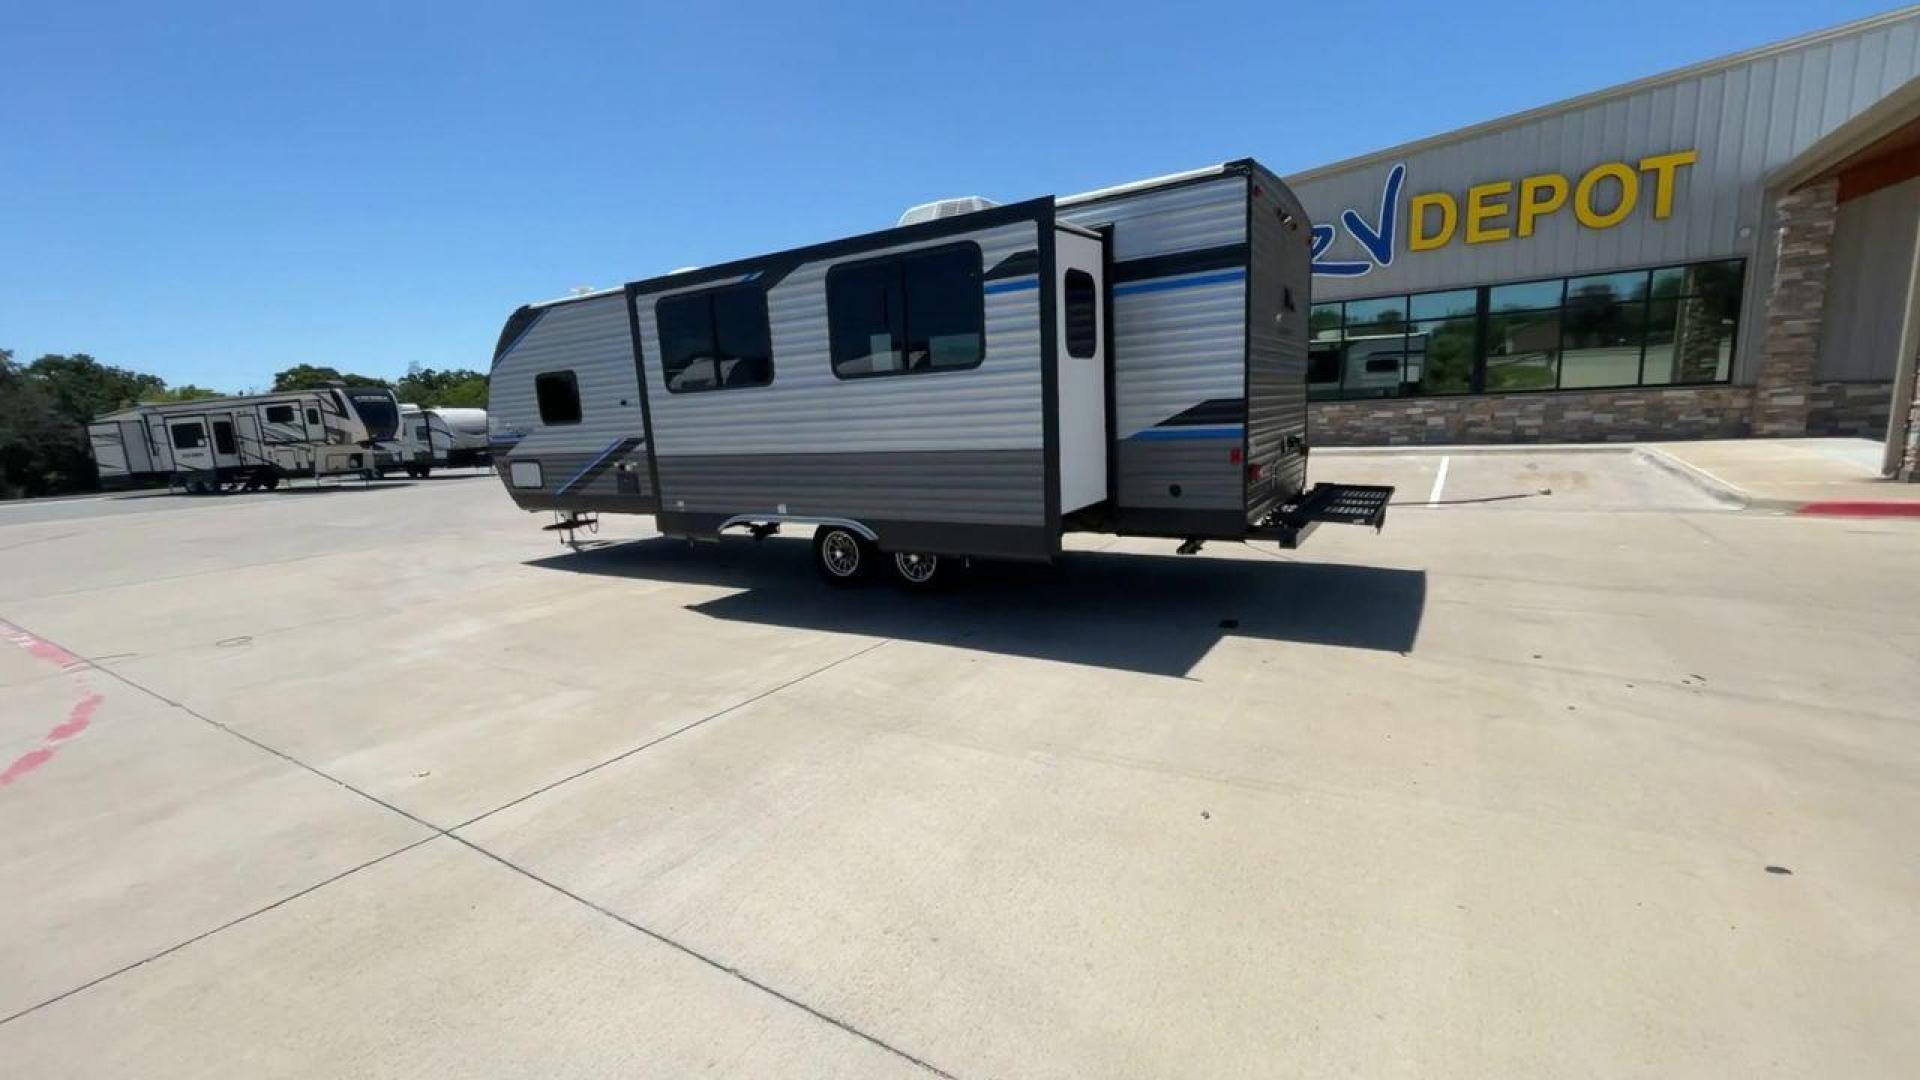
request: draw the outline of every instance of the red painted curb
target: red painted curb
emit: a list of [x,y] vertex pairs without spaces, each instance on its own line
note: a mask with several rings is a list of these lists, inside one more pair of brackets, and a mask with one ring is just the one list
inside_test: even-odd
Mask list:
[[1920,517],[1920,502],[1862,501],[1828,501],[1803,504],[1793,512],[1797,515],[1877,517]]

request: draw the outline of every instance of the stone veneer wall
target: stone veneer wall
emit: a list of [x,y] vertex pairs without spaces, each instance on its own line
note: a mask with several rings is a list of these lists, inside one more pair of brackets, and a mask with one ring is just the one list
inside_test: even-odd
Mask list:
[[[1311,402],[1309,406],[1309,437],[1313,446],[1649,441],[1740,437],[1748,434],[1754,393],[1750,386],[1714,385],[1707,386]],[[1883,404],[1891,392],[1882,389]]]
[[1761,357],[1754,385],[1751,431],[1755,436],[1798,436],[1807,434],[1815,365],[1821,335],[1837,210],[1837,178],[1783,194],[1775,201],[1777,260],[1765,304],[1761,334]]
[[1886,437],[1891,412],[1892,382],[1823,382],[1808,387],[1809,411],[1805,434],[1813,436],[1850,436],[1882,439]]

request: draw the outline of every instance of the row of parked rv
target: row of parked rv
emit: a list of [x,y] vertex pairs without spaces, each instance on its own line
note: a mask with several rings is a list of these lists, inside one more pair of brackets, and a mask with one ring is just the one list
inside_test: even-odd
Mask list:
[[103,489],[164,485],[197,493],[233,490],[271,490],[287,479],[299,477],[379,476],[396,471],[423,478],[435,468],[489,464],[486,410],[425,408],[398,402],[390,389],[331,386],[313,389],[159,404],[143,404],[97,417],[89,427],[90,444]]

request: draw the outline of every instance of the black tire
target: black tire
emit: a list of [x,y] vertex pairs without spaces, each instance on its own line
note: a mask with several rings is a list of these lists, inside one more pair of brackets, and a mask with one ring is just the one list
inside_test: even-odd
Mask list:
[[431,474],[432,470],[430,466],[424,466],[419,467],[416,473],[416,477],[422,479],[428,478]]
[[822,525],[816,531],[813,542],[814,564],[823,579],[835,587],[850,588],[869,583],[878,569],[881,556],[876,546],[853,530],[840,525]]
[[910,552],[895,552],[887,555],[885,561],[892,579],[897,585],[912,591],[925,592],[939,590],[950,580],[953,564],[953,559],[929,554]]
[[271,491],[277,489],[281,482],[281,477],[278,470],[267,472],[261,481],[261,486],[264,490]]

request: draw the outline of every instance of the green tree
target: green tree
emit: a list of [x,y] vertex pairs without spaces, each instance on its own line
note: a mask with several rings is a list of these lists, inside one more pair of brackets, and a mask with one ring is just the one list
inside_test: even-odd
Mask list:
[[350,386],[390,387],[391,383],[383,379],[351,373],[343,373],[334,367],[300,364],[275,373],[273,391],[284,391],[318,388],[331,383],[338,383]]
[[395,386],[396,395],[402,402],[420,405],[425,408],[442,407],[462,407],[483,408],[487,405],[488,384],[486,375],[466,369],[435,370],[411,364],[407,373]]
[[162,402],[181,402],[215,398],[226,396],[217,391],[191,384],[186,384],[176,387],[167,387],[158,393],[142,400]]

